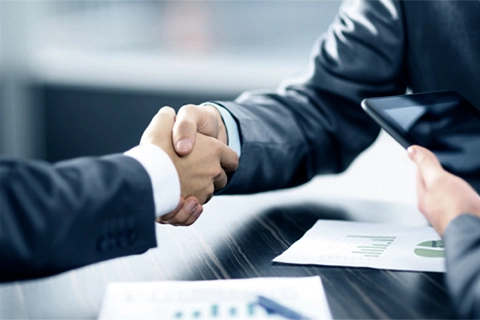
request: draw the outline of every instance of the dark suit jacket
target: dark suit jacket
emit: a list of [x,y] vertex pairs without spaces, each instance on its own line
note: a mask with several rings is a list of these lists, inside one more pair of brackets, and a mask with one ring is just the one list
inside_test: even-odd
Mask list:
[[152,187],[149,176],[141,164],[132,158],[120,154],[101,158],[87,158],[61,162],[54,165],[31,161],[0,160],[0,282],[46,276],[100,261],[126,255],[141,253],[156,245],[154,219],[155,219]]
[[457,315],[461,318],[467,318],[480,319],[480,218],[472,215],[465,214],[458,217],[451,222],[447,228],[444,235],[447,265],[447,270],[446,279],[450,294],[457,311]]
[[[391,1],[350,0],[343,4],[338,15],[326,34],[315,44],[309,69],[303,76],[287,82],[275,93],[246,92],[234,101],[216,102],[229,110],[238,124],[241,133],[242,151],[239,166],[226,187],[219,193],[249,193],[295,186],[307,181],[317,174],[340,172],[346,169],[356,156],[375,141],[380,129],[361,109],[360,104],[363,98],[403,94],[407,88],[414,92],[453,90],[458,92],[480,109],[480,1]],[[480,219],[471,224],[463,217],[447,228],[446,241],[448,270],[447,279],[456,308],[462,317],[480,317]]]
[[414,92],[445,90],[456,90],[480,109],[480,1],[391,1],[350,0],[345,2],[331,27],[315,44],[309,69],[304,75],[286,83],[275,93],[245,93],[235,101],[216,102],[230,111],[239,125],[241,133],[242,151],[239,167],[222,193],[248,193],[295,186],[307,181],[317,174],[341,172],[346,169],[357,155],[373,143],[379,132],[379,128],[361,109],[360,103],[364,98],[403,94],[408,87]]

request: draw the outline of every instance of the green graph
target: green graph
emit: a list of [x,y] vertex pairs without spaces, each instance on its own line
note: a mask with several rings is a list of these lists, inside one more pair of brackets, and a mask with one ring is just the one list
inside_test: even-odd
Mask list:
[[359,241],[355,248],[351,253],[365,257],[375,258],[380,256],[386,249],[395,239],[397,237],[387,236],[379,236],[357,235],[348,235],[347,238],[358,238]]
[[419,256],[429,258],[441,258],[445,257],[444,245],[442,240],[434,240],[430,241],[426,241],[419,244],[417,246],[414,250],[414,253]]

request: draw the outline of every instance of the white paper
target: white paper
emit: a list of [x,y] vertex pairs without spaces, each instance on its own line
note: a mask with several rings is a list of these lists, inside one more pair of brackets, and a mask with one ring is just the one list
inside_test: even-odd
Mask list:
[[261,307],[255,304],[258,295],[262,295],[278,302],[312,319],[332,319],[320,278],[316,277],[288,278],[261,278],[226,280],[194,281],[131,282],[125,283],[113,283],[109,284],[98,319],[221,319],[284,319],[276,314],[269,314]]
[[299,240],[272,261],[293,264],[307,264],[356,267],[367,267],[379,269],[440,272],[446,272],[443,243],[433,228],[429,227],[420,227],[340,221],[318,220],[314,226]]

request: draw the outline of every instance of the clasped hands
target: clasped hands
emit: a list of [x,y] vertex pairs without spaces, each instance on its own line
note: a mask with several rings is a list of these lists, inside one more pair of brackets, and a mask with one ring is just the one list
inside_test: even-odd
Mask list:
[[220,114],[214,106],[205,106],[185,105],[179,111],[177,115],[171,107],[164,107],[156,114],[143,134],[139,144],[149,143],[157,145],[165,151],[173,161],[180,179],[181,197],[177,208],[173,211],[158,218],[157,223],[188,226],[194,223],[203,211],[202,205],[209,201],[213,195],[214,191],[223,188],[227,183],[227,177],[226,173],[236,170],[238,163],[238,156],[232,149],[227,146],[227,136],[226,129]]
[[[181,108],[177,115],[172,108],[164,107],[156,114],[142,136],[141,143],[153,143],[163,149],[171,158],[177,170],[180,179],[181,191],[181,198],[175,210],[159,218],[156,222],[177,225],[192,225],[203,211],[202,205],[209,201],[214,191],[223,188],[227,182],[226,172],[234,171],[238,166],[238,156],[232,149],[227,146],[227,136],[226,129],[220,114],[215,107],[206,105],[199,106],[187,105]],[[463,180],[445,171],[440,164],[433,153],[421,147],[416,146],[409,148],[409,156],[417,165],[417,191],[419,208],[441,236],[448,225],[456,216],[465,213],[469,213],[480,217],[480,198],[473,188]]]

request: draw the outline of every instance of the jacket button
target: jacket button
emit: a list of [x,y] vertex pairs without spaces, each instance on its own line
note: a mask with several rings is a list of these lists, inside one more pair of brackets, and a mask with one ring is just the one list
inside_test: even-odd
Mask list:
[[135,231],[133,229],[129,229],[128,231],[127,229],[127,240],[130,245],[131,245],[137,240],[137,236]]
[[128,245],[127,240],[127,239],[125,235],[125,232],[118,232],[117,241],[117,247],[122,248]]
[[97,244],[98,250],[102,252],[107,250],[109,246],[109,242],[107,238],[105,236],[101,236],[98,241]]

